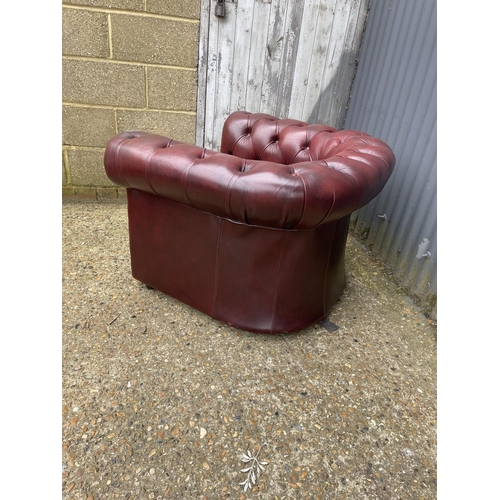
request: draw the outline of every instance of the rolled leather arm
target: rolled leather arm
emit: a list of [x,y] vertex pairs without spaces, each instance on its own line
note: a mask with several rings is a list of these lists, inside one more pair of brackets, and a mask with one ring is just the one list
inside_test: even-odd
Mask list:
[[241,223],[277,228],[296,229],[310,228],[343,217],[364,205],[382,189],[394,166],[394,157],[390,148],[380,141],[364,134],[350,131],[336,132],[322,128],[312,138],[309,147],[316,157],[318,152],[331,153],[332,134],[339,133],[337,148],[339,152],[326,159],[313,159],[288,165],[271,161],[242,158],[182,143],[162,136],[140,132],[124,132],[111,139],[105,151],[104,163],[108,177],[115,183],[121,186],[143,190],[184,205]]
[[[325,222],[338,218],[343,211],[351,212],[365,205],[381,191],[394,169],[395,159],[393,152],[384,142],[365,133],[353,130],[340,131],[327,125],[316,124],[310,125],[302,121],[291,119],[280,119],[268,114],[236,111],[227,118],[223,127],[221,151],[242,158],[292,164],[303,180],[309,183],[305,187],[307,196],[303,217],[298,227],[307,226],[319,218],[325,209],[325,205],[319,207],[317,197],[321,197],[321,204],[331,201],[331,209],[321,222]],[[316,165],[322,165],[341,173],[345,176],[339,178],[336,174],[318,171]]]

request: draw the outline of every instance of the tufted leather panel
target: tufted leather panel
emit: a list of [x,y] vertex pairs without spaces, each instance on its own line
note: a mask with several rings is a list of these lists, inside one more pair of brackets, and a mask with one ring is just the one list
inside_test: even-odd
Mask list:
[[382,189],[394,167],[394,155],[385,143],[361,132],[336,130],[326,125],[311,125],[292,119],[280,120],[269,115],[237,112],[229,116],[224,126],[221,153],[144,132],[123,132],[111,139],[106,148],[104,159],[107,175],[116,184],[127,188],[132,273],[135,278],[215,318],[241,329],[267,333],[289,332],[305,328],[325,317],[345,288],[344,256],[350,213],[364,205]]
[[190,207],[241,223],[277,228],[294,229],[311,228],[342,217],[360,208],[378,194],[392,173],[395,161],[392,151],[385,143],[364,133],[355,131],[340,131],[324,125],[311,125],[292,119],[279,120],[269,115],[236,112],[228,117],[224,126],[220,153],[153,134],[141,132],[124,132],[114,137],[107,146],[104,161],[108,177],[118,185],[142,190]]

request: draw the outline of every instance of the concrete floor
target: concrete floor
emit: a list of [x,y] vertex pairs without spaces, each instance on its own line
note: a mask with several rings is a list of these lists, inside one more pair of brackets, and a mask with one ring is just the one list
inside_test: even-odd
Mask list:
[[[134,280],[130,272],[126,204],[122,202],[63,201],[63,376],[62,499],[73,499],[321,499],[435,499],[437,490],[436,441],[436,327],[359,243],[349,237],[346,257],[347,289],[328,317],[339,328],[328,332],[328,322],[294,334],[270,336],[244,332],[225,325]],[[242,455],[247,452],[261,460],[260,476],[244,492],[248,472],[240,472],[255,462],[242,462]]]

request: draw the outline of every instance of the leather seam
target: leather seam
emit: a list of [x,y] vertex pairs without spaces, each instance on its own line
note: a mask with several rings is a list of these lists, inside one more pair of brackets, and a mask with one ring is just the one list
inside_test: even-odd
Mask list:
[[301,222],[304,216],[306,208],[307,190],[306,185],[303,179],[299,173],[296,177],[299,177],[302,183],[303,187],[303,194],[304,192],[303,201],[302,212],[297,222],[294,227],[297,227]]
[[148,157],[144,172],[144,175],[147,183],[150,188],[155,195],[159,196],[157,192],[153,186],[150,180],[149,173],[152,158],[154,157],[159,150],[155,149]]
[[219,269],[219,261],[220,245],[221,235],[222,223],[222,219],[219,218],[219,226],[217,242],[217,249],[215,263],[214,289],[213,293],[212,316],[214,316],[215,312],[217,296],[218,285]]
[[[332,191],[332,201],[329,209],[322,219],[316,224],[311,228],[315,228],[318,227],[322,225],[325,220],[331,213],[335,204],[336,199],[335,197],[335,193],[336,192]],[[329,168],[327,163],[325,160],[321,160],[322,164],[323,162],[327,168]]]
[[327,264],[325,272],[323,291],[323,314],[325,315],[327,314],[326,307],[326,289],[328,278],[328,273],[330,268],[331,254],[333,246],[333,242],[338,228],[338,221],[336,221],[334,232],[333,230],[329,249]]
[[280,257],[275,285],[273,305],[271,324],[270,332],[273,333],[274,331],[275,316],[278,296],[277,295],[279,281],[281,270],[285,246],[285,242],[289,233],[285,233],[282,241]]
[[332,201],[329,209],[325,215],[318,223],[311,227],[314,228],[315,228],[323,224],[323,223],[328,217],[331,213],[335,204],[336,199],[335,198],[335,194],[332,190]]
[[189,171],[194,164],[196,160],[193,160],[187,164],[184,169],[181,178],[180,184],[181,190],[184,195],[185,198],[188,202],[188,206],[190,206],[196,209],[198,209],[192,202],[188,194],[186,186],[187,180],[187,178]]
[[[232,147],[231,152],[230,154],[235,156],[234,154],[234,150],[242,138],[246,136],[245,134],[241,134],[240,137],[237,138]],[[226,153],[224,154],[228,154],[230,153]]]
[[226,189],[224,204],[224,208],[225,212],[229,215],[229,218],[233,217],[233,215],[230,206],[230,201],[232,189],[232,186],[236,180],[237,176],[237,174],[235,171],[229,181],[228,185]]
[[118,168],[118,166],[119,152],[122,146],[126,139],[125,139],[119,143],[115,151],[115,160],[114,165],[115,171],[124,184],[129,188],[133,188],[132,187],[127,181],[126,182],[122,174],[121,164],[122,164],[121,158],[119,164],[120,164],[120,168]]
[[[256,123],[255,121],[251,127],[250,124],[250,115],[251,117],[250,113],[247,117],[247,129],[254,128],[255,124],[260,120],[256,120]],[[254,148],[253,140],[250,132],[249,137],[250,135],[250,143],[252,147],[253,157],[256,158],[257,158],[255,151],[255,146]]]
[[[162,149],[165,149],[163,148],[157,148],[151,152],[148,157],[147,160],[144,171],[144,176],[148,186],[155,195],[159,196],[158,192],[156,190],[151,182],[150,178],[151,162],[152,158]],[[171,146],[173,139],[170,139],[168,143],[167,148]]]
[[[269,161],[273,163],[285,165],[287,165],[287,164],[283,162],[283,155],[278,145],[278,149],[280,156],[280,161],[268,160],[263,160],[265,161]],[[272,144],[277,144],[274,142],[269,142],[261,152],[259,156],[258,160],[260,160],[262,156],[266,151]]]
[[[315,137],[319,134],[323,132],[330,132],[329,130],[325,129],[324,130],[316,131],[318,132],[312,134],[310,138],[308,137],[310,136],[306,135],[306,139],[308,144],[310,144]],[[294,156],[290,162],[291,165],[295,162],[295,159],[301,151],[305,151],[303,150],[307,148],[301,148]],[[309,150],[308,156],[309,154],[309,160],[307,161],[315,161],[312,158],[310,151]],[[306,131],[307,135],[309,131],[309,127]]]

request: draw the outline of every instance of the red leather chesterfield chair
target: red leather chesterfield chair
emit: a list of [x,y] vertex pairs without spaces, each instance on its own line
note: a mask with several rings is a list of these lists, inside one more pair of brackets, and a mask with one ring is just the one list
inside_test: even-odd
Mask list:
[[344,257],[350,214],[367,203],[379,193],[392,173],[395,162],[393,152],[385,143],[362,132],[347,130],[340,131],[325,125],[309,125],[300,121],[238,111],[229,116],[223,127],[221,153],[145,132],[123,132],[111,139],[106,148],[104,160],[107,175],[116,184],[127,188],[132,275],[138,280],[232,326],[245,330],[266,333],[290,332],[306,328],[325,317],[345,288]]

